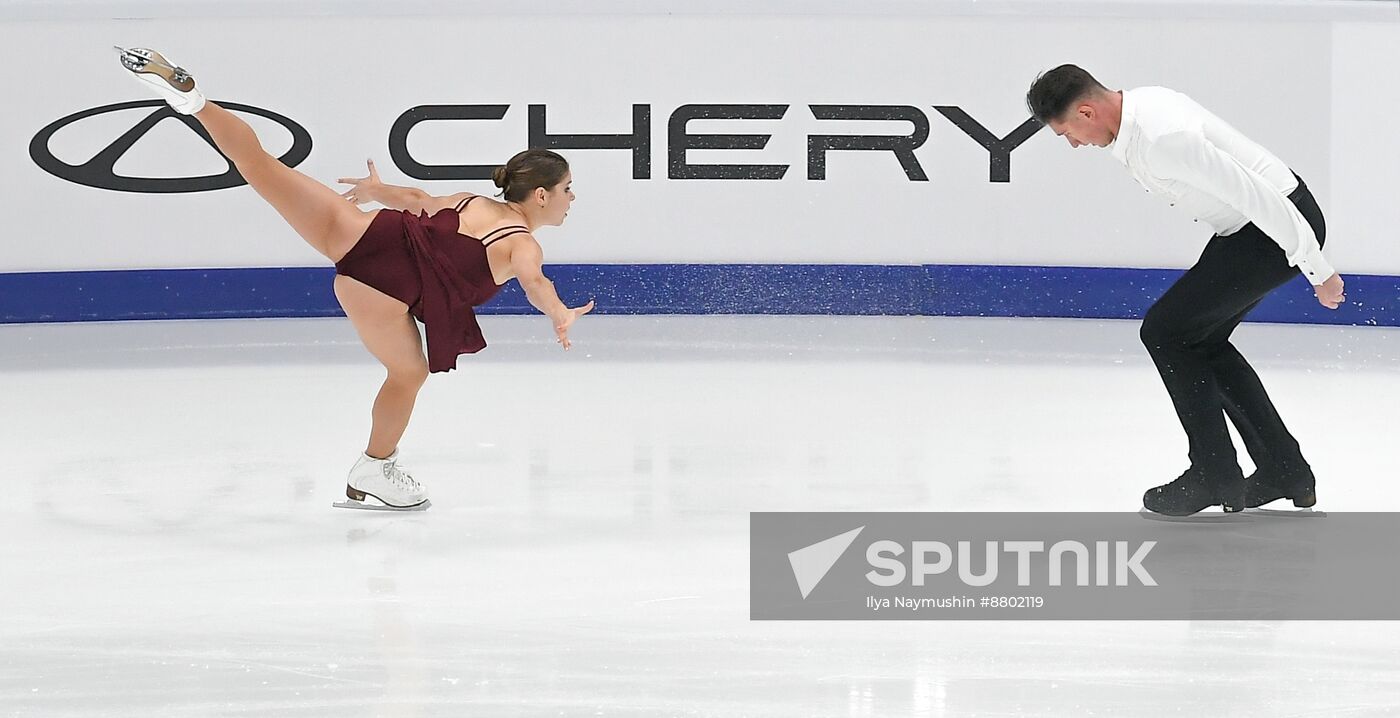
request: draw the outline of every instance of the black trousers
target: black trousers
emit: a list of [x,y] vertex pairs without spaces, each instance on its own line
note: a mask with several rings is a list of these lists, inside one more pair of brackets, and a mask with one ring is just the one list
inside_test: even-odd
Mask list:
[[[1139,333],[1161,376],[1189,441],[1191,468],[1201,470],[1213,483],[1237,479],[1241,472],[1225,421],[1226,415],[1237,428],[1256,467],[1293,472],[1307,467],[1297,441],[1288,431],[1253,368],[1229,341],[1230,335],[1249,312],[1271,291],[1300,274],[1298,269],[1289,265],[1284,251],[1252,222],[1231,236],[1213,236],[1198,261],[1146,313]],[[1298,187],[1288,198],[1312,227],[1320,244],[1325,240],[1325,224],[1321,210],[1301,178]]]

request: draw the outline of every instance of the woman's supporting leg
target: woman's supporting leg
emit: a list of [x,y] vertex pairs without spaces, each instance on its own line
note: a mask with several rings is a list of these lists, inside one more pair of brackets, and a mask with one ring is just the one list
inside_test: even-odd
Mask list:
[[366,347],[386,368],[387,376],[374,402],[372,429],[366,452],[372,458],[386,458],[395,450],[408,424],[418,392],[425,382],[429,372],[417,326],[404,304],[346,276],[336,276],[334,287],[337,297]]
[[363,212],[325,185],[283,164],[264,150],[252,128],[236,115],[210,101],[194,117],[200,121],[221,152],[228,157],[250,186],[274,208],[313,248],[333,261],[338,261],[361,237],[373,218],[373,213]]

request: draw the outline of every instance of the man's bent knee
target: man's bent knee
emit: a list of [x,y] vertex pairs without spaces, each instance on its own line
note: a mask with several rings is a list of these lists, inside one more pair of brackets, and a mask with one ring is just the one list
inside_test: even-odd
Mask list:
[[1150,351],[1161,349],[1186,349],[1201,348],[1209,335],[1207,331],[1160,310],[1155,304],[1144,316],[1139,332],[1140,339],[1145,347]]
[[1150,350],[1167,347],[1184,347],[1188,342],[1184,328],[1158,305],[1153,305],[1144,316],[1139,333],[1140,338],[1144,346]]

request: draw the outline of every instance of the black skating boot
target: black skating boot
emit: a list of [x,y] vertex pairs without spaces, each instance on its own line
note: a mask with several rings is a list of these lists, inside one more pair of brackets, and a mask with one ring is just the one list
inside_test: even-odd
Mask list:
[[1148,490],[1143,497],[1143,506],[1152,512],[1170,516],[1188,516],[1213,506],[1221,506],[1226,513],[1241,511],[1245,506],[1245,493],[1244,482],[1237,468],[1233,473],[1226,472],[1208,475],[1203,470],[1192,468],[1170,483]]
[[1289,467],[1271,467],[1261,468],[1245,480],[1245,505],[1249,508],[1256,508],[1279,499],[1290,499],[1297,508],[1310,508],[1316,504],[1315,478],[1309,467],[1304,464],[1301,469]]

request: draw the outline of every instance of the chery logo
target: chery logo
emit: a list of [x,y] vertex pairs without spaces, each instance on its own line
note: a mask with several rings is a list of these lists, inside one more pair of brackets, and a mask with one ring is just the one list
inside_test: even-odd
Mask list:
[[[162,120],[174,118],[182,122],[218,152],[203,126],[194,118],[176,113],[160,100],[143,100],[108,105],[84,110],[59,119],[40,130],[31,141],[29,151],[31,158],[43,170],[62,179],[94,188],[137,193],[179,193],[207,191],[237,187],[247,183],[230,162],[227,171],[221,174],[190,177],[130,177],[116,174],[113,167],[143,137]],[[78,165],[71,165],[55,157],[49,146],[50,139],[58,130],[85,119],[104,114],[144,107],[154,108],[152,112],[87,161]],[[278,159],[289,167],[295,167],[309,156],[313,141],[307,130],[287,117],[265,109],[221,100],[217,104],[231,111],[259,116],[274,121],[292,134],[292,147]]]
[[[792,106],[788,104],[688,104],[677,107],[666,120],[666,178],[673,180],[781,180],[792,164],[712,164],[693,161],[687,154],[693,150],[763,150],[773,135],[768,133],[700,133],[690,123],[708,120],[748,120],[765,122],[757,127],[780,127]],[[828,153],[841,151],[890,152],[909,182],[929,181],[929,175],[915,153],[930,139],[930,115],[922,107],[911,105],[835,105],[813,104],[803,107],[817,121],[884,121],[909,130],[909,134],[809,134],[806,138],[807,180],[826,180]],[[503,120],[511,105],[446,104],[416,106],[402,113],[389,130],[389,153],[396,165],[410,177],[427,180],[490,180],[495,164],[432,164],[416,157],[409,151],[408,134],[419,125],[428,122],[491,122]],[[550,149],[626,150],[632,154],[632,179],[652,179],[652,104],[632,104],[632,131],[614,134],[581,134],[552,132],[548,127],[548,105],[530,104],[527,108],[527,146]],[[1011,152],[1044,127],[1031,117],[999,136],[958,106],[936,105],[931,108],[987,151],[989,183],[1011,182]]]

